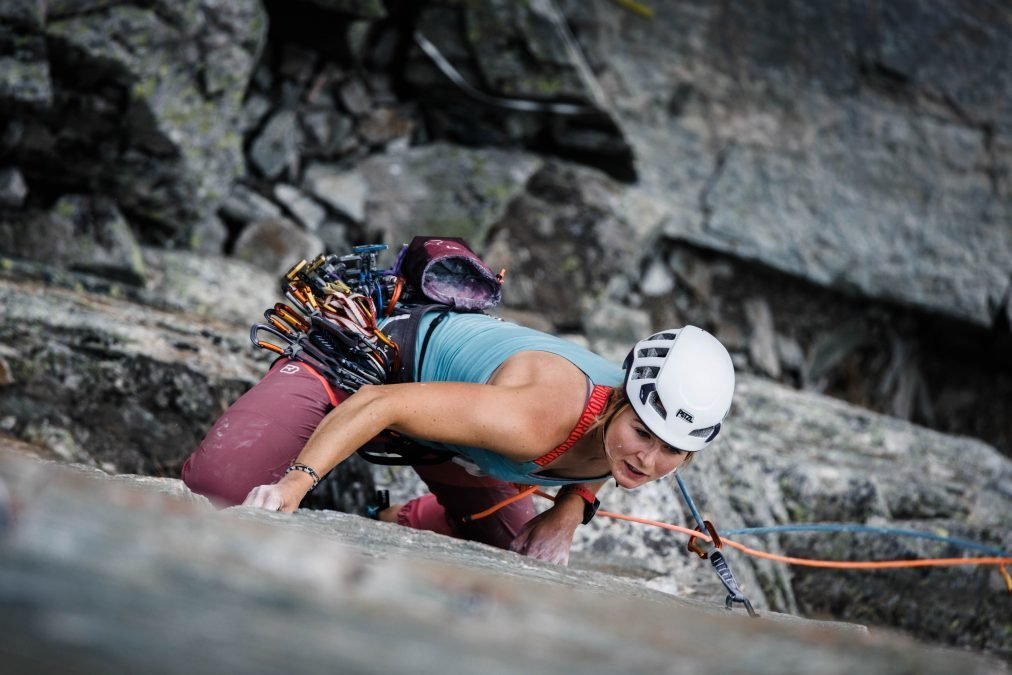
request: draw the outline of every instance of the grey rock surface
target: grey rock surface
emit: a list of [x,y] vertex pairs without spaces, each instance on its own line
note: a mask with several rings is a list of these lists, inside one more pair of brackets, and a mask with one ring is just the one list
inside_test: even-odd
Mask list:
[[60,197],[48,212],[32,214],[0,222],[0,253],[36,260],[47,264],[85,271],[135,285],[143,285],[145,274],[140,248],[132,231],[113,201],[106,198],[83,195],[65,195]]
[[184,314],[188,322],[192,315],[206,317],[230,326],[242,326],[261,320],[263,311],[283,299],[277,288],[277,276],[249,263],[234,259],[145,246],[143,256],[147,276],[146,289],[159,305]]
[[[0,100],[41,102],[46,115],[14,115],[3,132],[3,147],[24,164],[26,181],[48,190],[91,187],[115,199],[133,227],[147,229],[145,239],[190,245],[188,227],[203,220],[206,205],[222,200],[241,171],[237,128],[248,128],[249,163],[264,176],[299,184],[304,161],[335,161],[348,171],[367,156],[446,139],[470,145],[528,147],[537,155],[560,154],[641,183],[628,199],[629,221],[649,220],[659,234],[771,266],[819,284],[905,304],[982,326],[1001,325],[1012,314],[1009,168],[1010,155],[1007,63],[1012,19],[966,3],[934,8],[910,0],[883,9],[860,0],[832,3],[786,3],[758,13],[749,3],[687,3],[655,12],[649,20],[615,2],[599,1],[520,4],[436,2],[425,6],[418,19],[422,31],[466,81],[495,95],[597,108],[597,116],[524,112],[477,99],[454,84],[416,45],[404,64],[390,56],[391,33],[376,30],[355,73],[324,50],[279,40],[276,74],[264,59],[246,101],[249,123],[240,123],[243,93],[263,41],[264,16],[258,3],[195,2],[190,13],[133,4],[11,4],[2,23],[20,45],[4,72],[25,85]],[[387,14],[373,3],[319,2],[314,10],[365,25]],[[95,88],[89,75],[78,85],[47,73],[50,59],[108,78],[119,90]],[[415,91],[394,93],[388,82],[403,77]],[[80,150],[69,165],[57,148]],[[292,30],[306,32],[293,18],[277,17]],[[921,44],[941,45],[921,60]],[[354,208],[348,217],[368,227]]]
[[[214,308],[215,295],[201,296],[204,288],[232,297],[261,282],[257,273],[222,268],[215,277],[205,259],[176,256],[149,256],[163,292],[190,308],[185,313],[165,302],[157,308],[95,292],[87,293],[21,279],[20,272],[0,280],[0,345],[11,376],[0,389],[0,423],[7,432],[47,447],[54,456],[115,471],[174,476],[216,416],[266,369],[267,355],[256,356],[246,341],[247,326],[223,321]],[[841,520],[874,525],[892,524],[932,532],[942,531],[1009,551],[1011,534],[1002,520],[1011,507],[1012,462],[979,441],[939,434],[829,399],[745,376],[739,379],[736,406],[721,441],[685,472],[700,509],[724,530],[749,526]],[[771,562],[753,562],[735,554],[732,565],[754,603],[763,610],[819,613],[829,610],[881,624],[899,625],[919,635],[1003,653],[1003,595],[994,593],[997,579],[988,569],[954,569],[919,575],[905,571],[879,576],[832,575],[820,580]],[[586,569],[616,570],[658,589],[719,604],[724,592],[711,570],[685,553],[682,540],[664,531],[601,519],[581,531],[574,563]],[[761,542],[774,552],[813,557],[860,558],[871,548],[887,557],[958,555],[934,544],[856,540],[846,535],[781,535]],[[670,484],[653,484],[628,495],[607,487],[601,495],[606,509],[676,523],[689,523],[689,515]],[[402,475],[394,480],[395,500],[419,494],[419,485]],[[172,279],[188,279],[188,270],[203,270],[207,279],[190,287]],[[273,303],[259,295],[247,299],[251,312]],[[974,627],[954,631],[950,626],[976,616]],[[228,318],[240,321],[245,305],[235,305]],[[377,482],[390,484],[389,474],[377,473]]]
[[28,3],[10,8],[15,10],[12,16],[9,9],[5,9],[6,14],[0,18],[0,37],[14,46],[13,53],[5,53],[0,59],[0,99],[12,104],[33,107],[44,107],[50,105],[53,99],[52,83],[49,65],[46,59],[46,44],[39,25],[27,13],[17,16],[19,9],[28,9]]
[[[0,338],[14,383],[0,387],[0,416],[8,432],[54,448],[63,459],[121,471],[158,475],[177,475],[182,463],[223,409],[255,381],[265,367],[248,342],[241,327],[222,322],[222,318],[141,305],[108,295],[89,293],[0,277]],[[209,284],[220,293],[228,284]]]
[[[444,672],[465,663],[486,672],[625,672],[730,673],[748,663],[750,672],[852,672],[866,668],[885,673],[996,673],[1001,664],[983,657],[923,646],[898,636],[868,633],[843,624],[805,621],[770,613],[756,621],[660,594],[617,576],[539,564],[498,550],[342,514],[301,512],[288,516],[239,508],[225,513],[176,493],[173,483],[64,468],[25,458],[6,448],[0,458],[0,480],[6,481],[19,505],[15,520],[0,535],[0,595],[7,610],[0,617],[0,648],[13,672],[73,667],[80,672],[144,669],[148,672],[177,672],[182,657],[191,671],[276,672],[279,667],[361,673]],[[312,644],[312,649],[290,649],[291,643]]]
[[511,199],[523,191],[528,180],[543,163],[539,158],[527,154],[495,149],[473,150],[440,143],[386,156],[375,156],[363,162],[356,170],[368,188],[364,212],[369,221],[382,228],[384,242],[396,249],[417,234],[463,237],[481,247],[493,225],[501,218]]
[[323,244],[315,234],[306,230],[287,218],[258,220],[245,227],[236,242],[234,253],[235,257],[279,276],[300,260],[313,258],[323,250]]
[[250,149],[250,161],[257,170],[268,179],[274,179],[298,172],[298,147],[300,139],[296,116],[293,110],[281,110],[271,117],[253,143]]
[[27,186],[21,173],[17,168],[11,167],[0,169],[0,206],[11,207],[19,207],[23,204],[28,192]]
[[275,188],[275,196],[288,210],[303,227],[311,231],[317,231],[326,218],[326,211],[310,197],[295,187],[287,184],[278,184]]
[[645,253],[638,243],[636,224],[626,219],[619,206],[621,192],[616,182],[597,172],[559,162],[551,162],[536,170],[491,229],[486,258],[492,269],[506,268],[509,274],[503,303],[514,309],[538,311],[548,316],[560,331],[581,330],[585,315],[599,303],[611,284],[618,280],[638,275],[640,262]]
[[308,166],[304,178],[305,189],[328,204],[343,216],[356,223],[362,223],[365,218],[365,211],[368,192],[368,185],[360,173],[320,164]]
[[243,172],[241,139],[233,129],[239,117],[242,95],[264,37],[265,15],[258,0],[226,3],[210,0],[182,3],[19,3],[11,9],[30,8],[31,28],[21,23],[14,40],[23,44],[14,60],[5,56],[0,101],[11,107],[4,150],[17,158],[29,183],[67,192],[97,193],[113,199],[129,219],[152,226],[151,239],[187,244],[190,227],[206,216],[228,192],[232,181]]
[[[608,98],[619,112],[623,131],[635,151],[642,186],[665,213],[662,224],[669,235],[760,262],[820,284],[856,290],[990,327],[1003,309],[1012,271],[1012,197],[1005,176],[1012,125],[1008,63],[1012,57],[1012,16],[967,2],[937,6],[914,2],[893,3],[886,8],[855,0],[835,3],[786,2],[758,13],[750,2],[688,3],[658,9],[649,21],[613,2],[565,2],[566,12]],[[663,64],[652,46],[665,45]]]
[[635,177],[634,158],[594,72],[557,3],[547,0],[531,3],[459,3],[441,0],[428,5],[420,17],[417,38],[404,74],[414,88],[431,124],[441,136],[466,145],[540,146],[556,157],[578,157],[628,181]]
[[259,220],[278,218],[283,215],[279,206],[241,183],[236,183],[230,192],[229,196],[225,199],[220,208],[221,213],[228,218],[246,224]]

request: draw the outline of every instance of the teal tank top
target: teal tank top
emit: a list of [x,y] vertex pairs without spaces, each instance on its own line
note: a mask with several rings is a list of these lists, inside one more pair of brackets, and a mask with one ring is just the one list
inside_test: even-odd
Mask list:
[[[577,366],[588,377],[588,394],[591,385],[620,386],[625,375],[619,366],[569,341],[485,315],[451,312],[431,333],[418,382],[463,382],[484,384],[504,361],[512,355],[524,351],[543,351],[561,356]],[[545,485],[559,485],[600,480],[605,477],[569,478],[556,478],[536,475],[541,468],[534,461],[522,462],[514,461],[486,449],[418,440],[421,444],[453,451],[477,467],[483,474],[510,482]],[[416,359],[421,355],[422,344],[429,327],[441,312],[433,311],[424,316],[417,334]]]

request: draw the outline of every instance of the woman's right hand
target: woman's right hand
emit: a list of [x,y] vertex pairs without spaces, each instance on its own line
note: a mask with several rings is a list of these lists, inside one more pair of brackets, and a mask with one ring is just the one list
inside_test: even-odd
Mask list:
[[313,482],[309,478],[309,485],[304,485],[304,482],[296,472],[291,472],[284,477],[276,484],[263,485],[253,488],[242,503],[243,506],[251,506],[288,513],[295,512]]

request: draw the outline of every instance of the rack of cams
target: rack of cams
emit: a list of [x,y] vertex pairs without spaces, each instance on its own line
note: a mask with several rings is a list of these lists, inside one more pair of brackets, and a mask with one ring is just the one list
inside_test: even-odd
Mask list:
[[[286,357],[306,363],[318,371],[333,385],[351,394],[366,384],[383,384],[399,365],[398,347],[377,327],[378,317],[390,314],[403,288],[403,281],[391,272],[376,270],[376,256],[385,246],[358,246],[348,256],[322,255],[311,261],[302,260],[292,267],[282,278],[282,290],[289,303],[278,303],[264,312],[265,323],[253,324],[249,337],[254,345]],[[264,332],[273,339],[264,340]]]

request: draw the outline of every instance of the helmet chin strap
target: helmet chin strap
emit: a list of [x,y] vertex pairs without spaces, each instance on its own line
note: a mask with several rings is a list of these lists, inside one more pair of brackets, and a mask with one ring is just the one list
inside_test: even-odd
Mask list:
[[701,533],[709,533],[711,537],[712,550],[706,553],[693,548],[695,536],[690,542],[690,550],[696,552],[703,557],[709,557],[714,569],[728,593],[725,603],[726,608],[730,610],[735,602],[743,604],[751,617],[758,617],[750,602],[738,584],[727,562],[720,551],[721,544],[720,539],[712,523],[703,520],[680,475],[676,471],[675,478],[682,495]]

